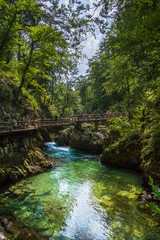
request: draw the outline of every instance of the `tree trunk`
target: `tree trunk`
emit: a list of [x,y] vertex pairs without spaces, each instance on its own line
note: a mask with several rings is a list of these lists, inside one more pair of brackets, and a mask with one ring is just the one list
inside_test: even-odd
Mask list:
[[17,94],[19,95],[20,92],[22,87],[24,86],[25,81],[25,77],[30,65],[32,58],[34,46],[34,44],[32,40],[31,47],[29,55],[29,58],[25,68],[22,76],[20,85],[18,89]]
[[128,119],[131,124],[131,120],[130,122],[132,116],[131,112],[130,99],[130,86],[129,81],[130,80],[126,79],[127,81],[127,85],[128,99],[128,104],[127,102],[128,108]]
[[6,58],[6,62],[8,65],[12,57],[12,51],[9,49],[7,52]]
[[[18,44],[18,61],[22,60],[21,59],[21,46],[19,42]],[[21,31],[19,34],[19,41],[21,37]]]

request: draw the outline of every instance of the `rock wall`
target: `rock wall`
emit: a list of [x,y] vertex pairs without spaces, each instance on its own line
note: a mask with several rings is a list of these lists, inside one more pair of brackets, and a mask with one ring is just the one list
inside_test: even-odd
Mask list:
[[100,154],[102,152],[104,141],[104,134],[103,134],[100,132],[95,132],[93,127],[92,129],[92,125],[89,124],[87,125],[83,125],[80,127],[79,128],[73,127],[68,128],[59,132],[55,139],[55,140],[57,143],[57,144],[62,146],[67,145],[71,146],[73,148],[81,150],[89,151],[91,152]]
[[117,133],[111,132],[107,139],[105,143],[105,146],[101,155],[101,160],[102,164],[113,167],[120,168],[126,168],[131,169],[140,170],[141,160],[141,151],[142,145],[139,136],[135,136],[130,139],[122,139],[118,141],[118,138]]
[[12,182],[16,181],[20,178],[24,177],[30,174],[36,173],[41,171],[45,168],[51,168],[55,163],[42,151],[44,147],[43,143],[46,141],[51,140],[47,130],[43,129],[38,131],[34,131],[22,132],[17,134],[13,133],[8,135],[0,136],[0,183],[2,184],[8,182]]

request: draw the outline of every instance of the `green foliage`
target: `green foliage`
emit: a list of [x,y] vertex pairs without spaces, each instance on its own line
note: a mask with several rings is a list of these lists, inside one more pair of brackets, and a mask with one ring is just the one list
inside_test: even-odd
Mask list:
[[[155,198],[155,199],[160,201],[160,191],[158,186],[154,184],[153,180],[149,175],[149,184],[152,188],[153,194]],[[152,211],[157,214],[160,214],[160,207],[156,204],[152,202],[151,202],[149,203],[148,203],[151,210]]]
[[155,186],[153,180],[149,175],[149,184],[152,188],[154,195],[156,199],[160,200],[160,193],[159,188],[156,184]]
[[148,204],[151,211],[157,214],[160,214],[160,207],[152,202],[149,202]]
[[148,102],[148,92],[152,92],[154,95],[156,100],[159,94],[160,85],[158,84],[159,68],[160,70],[159,59],[159,47],[158,43],[160,38],[158,21],[160,20],[159,12],[160,10],[160,6],[159,1],[136,1],[129,0],[122,3],[122,1],[108,1],[107,6],[109,6],[117,9],[116,13],[110,13],[110,8],[103,9],[104,4],[102,8],[105,12],[104,16],[106,17],[107,13],[112,15],[113,18],[111,24],[110,30],[101,44],[99,50],[95,56],[89,61],[89,77],[92,81],[94,94],[93,97],[95,100],[99,100],[97,105],[94,101],[93,103],[96,109],[107,109],[116,104],[123,105],[125,110],[128,114],[128,119],[132,121],[132,114],[138,108]]
[[141,141],[139,137],[140,133],[140,126],[139,124],[133,125],[130,123],[126,117],[112,117],[112,118],[108,120],[109,125],[107,128],[107,134],[109,138],[110,143],[106,146],[105,151],[112,152],[113,150],[115,154],[119,155],[119,151],[120,149],[124,151],[128,146],[128,145],[132,144],[136,145],[140,143]]
[[147,113],[144,125],[145,123],[145,128],[144,133],[145,137],[143,141],[142,157],[143,159],[148,158],[146,159],[154,158],[155,160],[159,158],[160,154],[160,148],[159,150],[160,140],[160,117],[159,113],[156,112],[154,108],[150,109],[148,109],[148,115]]
[[95,129],[95,124],[93,123],[85,123],[85,122],[81,124],[82,128],[91,130],[92,131],[96,130]]
[[29,105],[26,107],[30,110],[34,110],[34,111],[38,109],[38,103],[36,99],[35,99],[33,95],[30,94],[27,90],[23,88],[22,90],[23,96],[24,97],[27,99],[25,100],[27,105]]
[[101,44],[101,47],[99,51],[97,51],[96,55],[90,60],[89,61],[89,65],[90,69],[88,70],[89,74],[88,79],[90,82],[90,86],[92,94],[90,97],[89,104],[89,108],[94,112],[98,112],[102,110],[105,111],[111,107],[109,106],[111,106],[121,100],[121,94],[120,94],[116,91],[109,94],[109,92],[105,90],[104,86],[106,82],[106,78],[109,78],[108,71],[110,64],[108,60],[109,58],[109,50],[107,46],[104,50]]
[[3,174],[6,172],[1,168],[0,169],[0,173]]
[[79,95],[80,101],[81,106],[83,106],[79,110],[83,112],[87,112],[92,110],[91,104],[92,94],[93,96],[92,92],[91,81],[86,77],[88,76],[81,76],[83,75],[79,76],[76,82],[76,85],[77,95]]
[[[76,100],[71,101],[76,98],[73,89],[74,88],[73,79],[69,80],[68,76],[69,74],[71,79],[76,72],[76,65],[79,58],[82,55],[79,47],[81,43],[85,38],[86,33],[93,29],[87,16],[81,16],[84,10],[83,4],[78,3],[65,5],[56,0],[47,2],[50,4],[46,4],[46,1],[26,0],[20,0],[18,1],[1,1],[0,8],[0,13],[1,17],[0,22],[0,66],[3,73],[3,78],[8,83],[3,85],[1,89],[3,93],[0,97],[7,98],[14,94],[16,99],[21,93],[25,95],[31,104],[31,108],[38,108],[36,102],[41,94],[43,95],[44,102],[50,100],[47,107],[51,108],[51,106],[63,115],[71,115],[76,104]],[[18,89],[13,93],[9,85],[12,82]],[[61,85],[63,85],[63,92],[61,92]],[[67,80],[67,85],[65,84]]]
[[108,120],[109,124],[108,129],[110,132],[116,132],[120,134],[118,135],[122,138],[132,138],[132,137],[140,134],[140,126],[139,124],[135,124],[134,127],[128,120],[127,122],[127,118],[123,117],[124,118],[116,117],[112,117],[112,118]]
[[1,85],[0,83],[0,90],[2,93],[0,96],[1,101],[5,101],[6,99],[10,99],[12,95],[13,94],[12,89],[11,87],[7,85],[2,83]]

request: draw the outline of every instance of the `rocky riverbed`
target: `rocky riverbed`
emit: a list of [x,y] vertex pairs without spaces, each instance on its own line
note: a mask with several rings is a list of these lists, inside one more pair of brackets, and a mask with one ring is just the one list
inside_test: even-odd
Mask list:
[[18,240],[44,240],[46,239],[41,236],[39,236],[36,232],[29,228],[24,225],[23,223],[17,222],[12,221],[7,219],[8,218],[4,218],[0,220],[0,239],[3,240],[7,240],[11,239]]

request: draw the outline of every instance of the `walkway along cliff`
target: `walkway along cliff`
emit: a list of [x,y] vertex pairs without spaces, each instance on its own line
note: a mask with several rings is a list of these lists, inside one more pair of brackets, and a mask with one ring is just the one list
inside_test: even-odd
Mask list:
[[[71,118],[60,118],[56,122],[54,118],[42,119],[14,121],[1,121],[0,124],[0,161],[1,165],[0,170],[0,182],[2,183],[16,181],[20,178],[24,177],[30,174],[36,173],[41,171],[45,168],[51,168],[55,164],[52,159],[51,161],[48,157],[43,151],[45,142],[54,140],[49,133],[49,131],[53,133],[69,125],[76,126],[76,129],[80,127],[82,122],[95,122],[96,126],[100,122],[106,122],[106,118],[102,118],[98,115],[93,115],[87,118],[80,119],[76,116]],[[104,137],[98,133],[94,133],[94,140],[92,144],[90,144],[88,150],[94,149],[96,152],[101,153],[102,149],[102,141],[96,140]],[[78,137],[74,131],[75,137],[71,145],[76,148],[79,144],[83,146],[83,142],[79,138],[80,142],[76,144],[76,140]],[[85,143],[90,140],[85,139]],[[82,150],[86,150],[82,147],[81,147]]]

